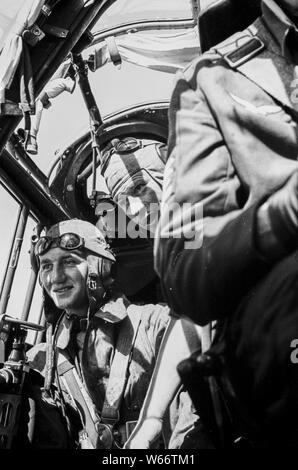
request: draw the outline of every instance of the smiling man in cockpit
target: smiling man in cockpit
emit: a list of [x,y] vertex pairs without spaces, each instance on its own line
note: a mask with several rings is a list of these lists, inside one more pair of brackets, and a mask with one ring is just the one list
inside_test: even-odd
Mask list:
[[[33,447],[48,448],[121,448],[129,437],[136,423],[148,389],[162,339],[170,320],[168,307],[160,304],[140,305],[132,304],[113,287],[112,268],[116,260],[100,230],[86,221],[74,219],[56,224],[47,231],[46,235],[40,238],[35,247],[35,253],[40,267],[39,276],[44,296],[44,305],[47,322],[47,344],[36,345],[28,353],[30,365],[37,378],[40,374],[45,378],[44,389],[33,387],[32,397],[35,402],[35,427],[32,440]],[[181,392],[177,400],[170,408],[170,417],[153,415],[148,417],[151,432],[146,434],[148,446],[155,447],[161,444],[160,436],[163,431],[165,445],[175,449],[180,446],[188,430],[192,429],[196,416],[188,409],[178,416],[177,403],[184,398],[185,392]],[[188,347],[186,343],[181,345],[182,350]],[[189,399],[184,402],[189,407]]]

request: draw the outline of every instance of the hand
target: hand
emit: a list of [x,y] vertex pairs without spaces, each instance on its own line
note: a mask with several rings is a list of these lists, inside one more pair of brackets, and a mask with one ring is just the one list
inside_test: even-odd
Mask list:
[[152,445],[159,437],[161,433],[162,429],[162,419],[155,417],[149,417],[139,422],[135,429],[127,441],[124,445],[123,449],[150,449]]
[[[293,249],[297,248],[298,222],[298,171],[295,171],[294,173],[283,187],[277,191],[259,208],[257,226],[258,228],[259,244],[263,252],[272,252],[272,258],[275,251],[277,255],[282,254],[290,253]],[[270,243],[270,238],[272,239]]]

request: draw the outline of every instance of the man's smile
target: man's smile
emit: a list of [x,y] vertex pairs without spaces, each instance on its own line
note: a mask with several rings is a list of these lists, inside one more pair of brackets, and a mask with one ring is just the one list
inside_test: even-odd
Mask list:
[[52,290],[54,293],[60,295],[58,294],[63,294],[70,291],[72,288],[73,290],[73,286],[63,286],[65,287],[61,287],[52,289]]

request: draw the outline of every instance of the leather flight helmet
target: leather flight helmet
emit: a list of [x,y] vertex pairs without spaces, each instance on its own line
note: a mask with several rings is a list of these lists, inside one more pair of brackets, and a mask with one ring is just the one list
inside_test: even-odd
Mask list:
[[[84,240],[84,245],[81,249],[86,253],[86,257],[88,264],[88,274],[86,280],[87,292],[89,300],[89,314],[95,313],[103,303],[105,296],[113,282],[113,278],[111,273],[115,258],[107,243],[103,234],[98,228],[89,222],[78,219],[72,219],[57,223],[50,228],[46,233],[46,237],[57,238],[66,233],[72,233],[76,234]],[[58,309],[43,287],[44,312],[47,322],[55,323],[61,314],[61,310]]]

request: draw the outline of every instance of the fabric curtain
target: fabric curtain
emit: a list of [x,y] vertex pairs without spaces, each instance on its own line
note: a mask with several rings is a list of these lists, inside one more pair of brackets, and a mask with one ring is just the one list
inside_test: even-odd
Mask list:
[[21,57],[23,46],[22,34],[24,30],[30,28],[35,22],[40,12],[45,0],[27,0],[19,12],[15,22],[8,36],[1,53],[0,58],[0,103],[5,103],[5,89],[10,87]]
[[[123,60],[134,64],[163,72],[174,73],[179,69],[183,68],[192,60],[200,54],[199,37],[197,28],[190,29],[181,31],[169,32],[162,34],[159,32],[147,34],[143,32],[129,33],[122,36],[118,36],[114,38],[120,55]],[[93,52],[95,55],[96,68],[99,68],[107,63],[112,61],[109,49],[108,44],[104,41],[88,52]]]
[[18,13],[22,7],[26,0],[1,0],[0,3],[0,51],[4,44],[6,38],[12,26],[15,22]]

